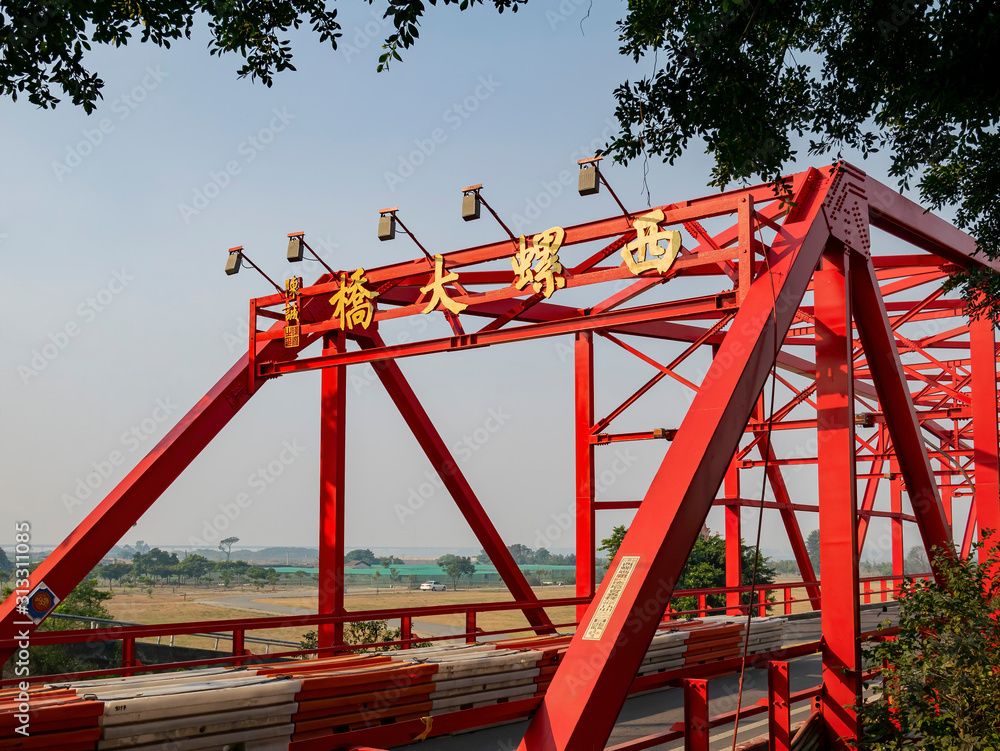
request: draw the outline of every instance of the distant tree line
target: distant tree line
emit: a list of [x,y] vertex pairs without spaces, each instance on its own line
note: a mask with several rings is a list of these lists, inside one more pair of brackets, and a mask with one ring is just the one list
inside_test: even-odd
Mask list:
[[347,553],[344,558],[345,563],[356,562],[362,563],[368,566],[380,566],[388,568],[398,565],[406,565],[404,560],[392,555],[381,557],[376,556],[370,549],[356,549]]
[[[562,566],[564,565],[571,566],[576,564],[576,554],[565,555],[552,553],[543,547],[534,550],[527,546],[519,543],[507,546],[515,564],[522,565]],[[476,564],[481,565],[490,565],[491,561],[487,553],[481,549],[480,554],[476,556]]]
[[109,589],[113,589],[113,584],[137,586],[142,585],[152,586],[158,583],[172,581],[179,585],[187,581],[206,582],[216,579],[221,581],[225,586],[238,585],[248,582],[260,587],[276,584],[280,577],[273,567],[266,568],[243,561],[211,561],[199,554],[191,554],[180,560],[175,553],[170,553],[154,547],[145,552],[134,552],[131,563],[121,562],[105,564],[95,568],[93,574],[102,581],[107,581]]

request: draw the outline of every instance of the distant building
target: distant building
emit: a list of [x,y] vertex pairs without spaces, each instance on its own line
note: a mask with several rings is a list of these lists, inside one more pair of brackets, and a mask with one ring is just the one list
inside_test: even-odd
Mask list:
[[365,562],[356,560],[352,560],[345,563],[344,569],[369,569],[372,567]]

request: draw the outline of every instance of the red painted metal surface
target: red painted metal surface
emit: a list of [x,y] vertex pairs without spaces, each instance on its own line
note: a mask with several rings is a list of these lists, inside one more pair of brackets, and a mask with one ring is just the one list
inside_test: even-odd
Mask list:
[[[280,294],[252,300],[248,352],[31,576],[63,598],[268,379],[321,368],[320,615],[287,619],[256,619],[33,636],[37,644],[98,637],[123,639],[125,662],[134,665],[134,640],[144,635],[232,630],[235,652],[245,630],[291,624],[317,626],[323,647],[341,643],[343,624],[359,615],[343,612],[346,365],[369,362],[514,596],[514,604],[368,612],[369,619],[403,617],[403,639],[412,639],[412,618],[437,612],[466,613],[467,638],[476,638],[476,613],[521,608],[535,632],[552,630],[549,606],[573,605],[581,625],[543,701],[441,722],[457,729],[537,710],[521,747],[527,751],[590,749],[604,744],[630,686],[645,685],[634,671],[672,594],[688,553],[712,505],[724,506],[728,586],[695,592],[701,610],[711,595],[724,595],[726,613],[761,613],[762,604],[741,608],[739,544],[742,508],[759,508],[761,499],[740,474],[763,467],[772,498],[762,504],[766,519],[786,535],[804,583],[783,584],[776,607],[787,610],[793,589],[824,614],[824,680],[820,700],[828,730],[845,738],[855,733],[855,721],[844,709],[858,689],[858,606],[861,599],[885,601],[902,578],[906,525],[915,523],[925,550],[959,539],[966,555],[979,527],[1000,528],[1000,461],[997,432],[996,343],[992,325],[965,322],[963,303],[939,290],[951,267],[980,264],[971,238],[847,164],[842,170],[810,170],[791,176],[795,208],[780,205],[766,184],[664,206],[663,229],[683,228],[689,239],[667,272],[634,275],[618,255],[637,238],[632,219],[650,210],[567,227],[561,252],[566,288],[588,298],[584,308],[515,287],[510,239],[444,254],[448,269],[461,275],[449,294],[467,309],[446,318],[454,335],[385,345],[383,326],[423,312],[433,274],[426,257],[366,270],[371,289],[379,292],[371,329],[343,328],[328,299],[341,288],[337,275],[325,275],[301,290],[301,347],[285,349]],[[574,509],[578,597],[542,602],[536,597],[396,362],[402,358],[556,337],[571,335],[574,372]],[[597,498],[596,458],[624,441],[666,439],[667,454],[642,500]],[[611,395],[614,408],[598,420],[594,399],[614,387],[595,383],[595,358],[612,345],[652,372],[638,388]],[[621,430],[615,422],[661,384],[694,398],[679,427],[657,423]],[[594,576],[597,513],[630,507],[638,512],[608,576],[598,585]],[[800,520],[818,513],[825,585],[815,582]],[[858,578],[858,556],[879,547],[894,561],[892,577]],[[18,620],[13,596],[0,609],[0,651],[10,654]],[[403,729],[359,731],[350,744],[383,748],[406,736]],[[623,561],[631,574],[615,585],[592,638],[583,638]],[[771,374],[778,380],[778,403],[762,409],[761,389]],[[301,357],[302,350],[323,338],[323,352]],[[667,342],[671,355],[649,352],[649,343]],[[817,486],[803,499],[801,477],[813,478]],[[775,435],[801,436],[795,452]],[[711,351],[711,366],[704,374],[695,363]],[[788,694],[774,670],[772,694]]]
[[[575,386],[575,465],[576,477],[575,527],[577,556],[576,567],[576,595],[581,597],[591,598],[596,590],[596,564],[594,462],[595,448],[590,439],[594,423],[594,373],[593,332],[582,332],[575,335],[574,358]],[[586,609],[586,604],[577,607],[577,620],[583,619]]]
[[972,383],[973,423],[975,454],[975,503],[980,529],[995,531],[989,547],[1000,543],[1000,462],[998,458],[998,432],[997,421],[993,418],[997,411],[996,346],[993,323],[988,320],[976,320],[970,324],[970,344],[973,374]]
[[[320,428],[320,466],[318,610],[319,614],[340,614],[344,613],[345,518],[347,367],[325,369],[321,376]],[[343,623],[321,624],[318,629],[318,643],[321,648],[343,643]],[[325,336],[323,352],[343,352],[346,347],[346,340],[341,331]]]
[[685,751],[709,751],[709,706],[708,681],[701,679],[687,679],[683,681],[684,701],[684,724],[685,728],[684,743]]
[[789,666],[787,662],[779,661],[768,662],[768,723],[769,751],[790,751],[791,731],[790,708],[791,710]]
[[[821,619],[824,638],[822,707],[831,740],[858,737],[858,719],[850,707],[860,692],[861,646],[859,638],[860,622],[857,546],[855,437],[851,319],[851,292],[847,277],[850,264],[865,260],[852,258],[849,249],[833,240],[813,278],[817,337],[817,416],[818,474],[825,479],[819,486],[820,559],[824,575],[824,597],[838,606],[822,608]],[[833,746],[838,749],[846,748],[840,740]]]

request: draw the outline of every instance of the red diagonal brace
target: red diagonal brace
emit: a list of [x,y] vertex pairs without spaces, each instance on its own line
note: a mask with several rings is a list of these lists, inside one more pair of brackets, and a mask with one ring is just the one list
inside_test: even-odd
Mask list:
[[895,341],[873,269],[869,260],[863,257],[852,261],[850,272],[854,318],[883,412],[925,548],[929,552],[936,545],[950,555],[950,534],[906,379],[903,371]]
[[[384,360],[371,363],[383,385],[465,518],[515,599],[525,601],[537,601],[536,597],[470,485],[394,360]],[[523,611],[530,625],[541,633],[551,633],[555,630],[541,605],[527,608]],[[385,344],[377,332],[370,332],[367,337],[357,339],[362,349],[371,350],[383,348]]]

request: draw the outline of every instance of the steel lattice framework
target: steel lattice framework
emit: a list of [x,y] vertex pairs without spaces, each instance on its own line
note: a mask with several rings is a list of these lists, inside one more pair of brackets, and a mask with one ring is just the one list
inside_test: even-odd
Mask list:
[[[814,607],[823,604],[823,716],[831,737],[847,739],[859,732],[849,706],[860,689],[859,560],[874,519],[888,518],[894,574],[902,575],[904,522],[916,523],[925,550],[957,542],[966,556],[979,529],[1000,529],[996,349],[992,323],[966,320],[962,301],[943,295],[939,284],[953,269],[992,264],[976,257],[974,240],[847,163],[791,175],[791,202],[777,201],[770,185],[761,185],[545,232],[359,272],[322,276],[311,286],[251,300],[249,351],[32,574],[30,586],[65,597],[262,386],[280,376],[321,369],[320,614],[343,615],[346,401],[346,366],[369,362],[535,631],[549,633],[554,627],[397,363],[403,358],[567,335],[574,341],[577,581],[580,627],[519,748],[529,751],[603,747],[691,549],[713,504],[725,508],[728,588],[740,586],[740,511],[761,501],[740,490],[740,472],[762,467],[773,498],[762,505],[780,518]],[[672,441],[642,501],[607,501],[596,498],[595,452],[607,444],[644,439]],[[595,341],[624,349],[654,369],[648,381],[604,417],[595,413]],[[681,383],[694,397],[677,429],[613,433],[614,421],[661,381]],[[635,508],[636,517],[603,583],[595,581],[595,513],[611,508]],[[397,318],[442,313],[453,331],[447,337],[387,345],[379,327]],[[811,565],[796,515],[818,511],[823,574],[821,585]],[[782,468],[815,465],[817,502],[794,501]],[[0,646],[9,656],[24,625],[13,595],[0,609]],[[781,456],[784,431],[802,431],[813,439],[804,455]],[[674,343],[681,352],[664,364],[643,350],[651,339]],[[342,622],[320,624],[320,647],[342,643]],[[690,356],[708,351],[713,363],[698,380],[686,368]],[[683,279],[698,279],[716,290],[691,298]],[[585,307],[559,304],[565,289],[589,297]],[[772,375],[781,386],[777,403],[767,404],[765,386]],[[888,484],[890,509],[875,508],[879,489]],[[739,592],[729,591],[728,612],[743,613]],[[954,500],[970,501],[967,515],[953,519]],[[306,348],[321,341],[322,353],[306,356]]]

